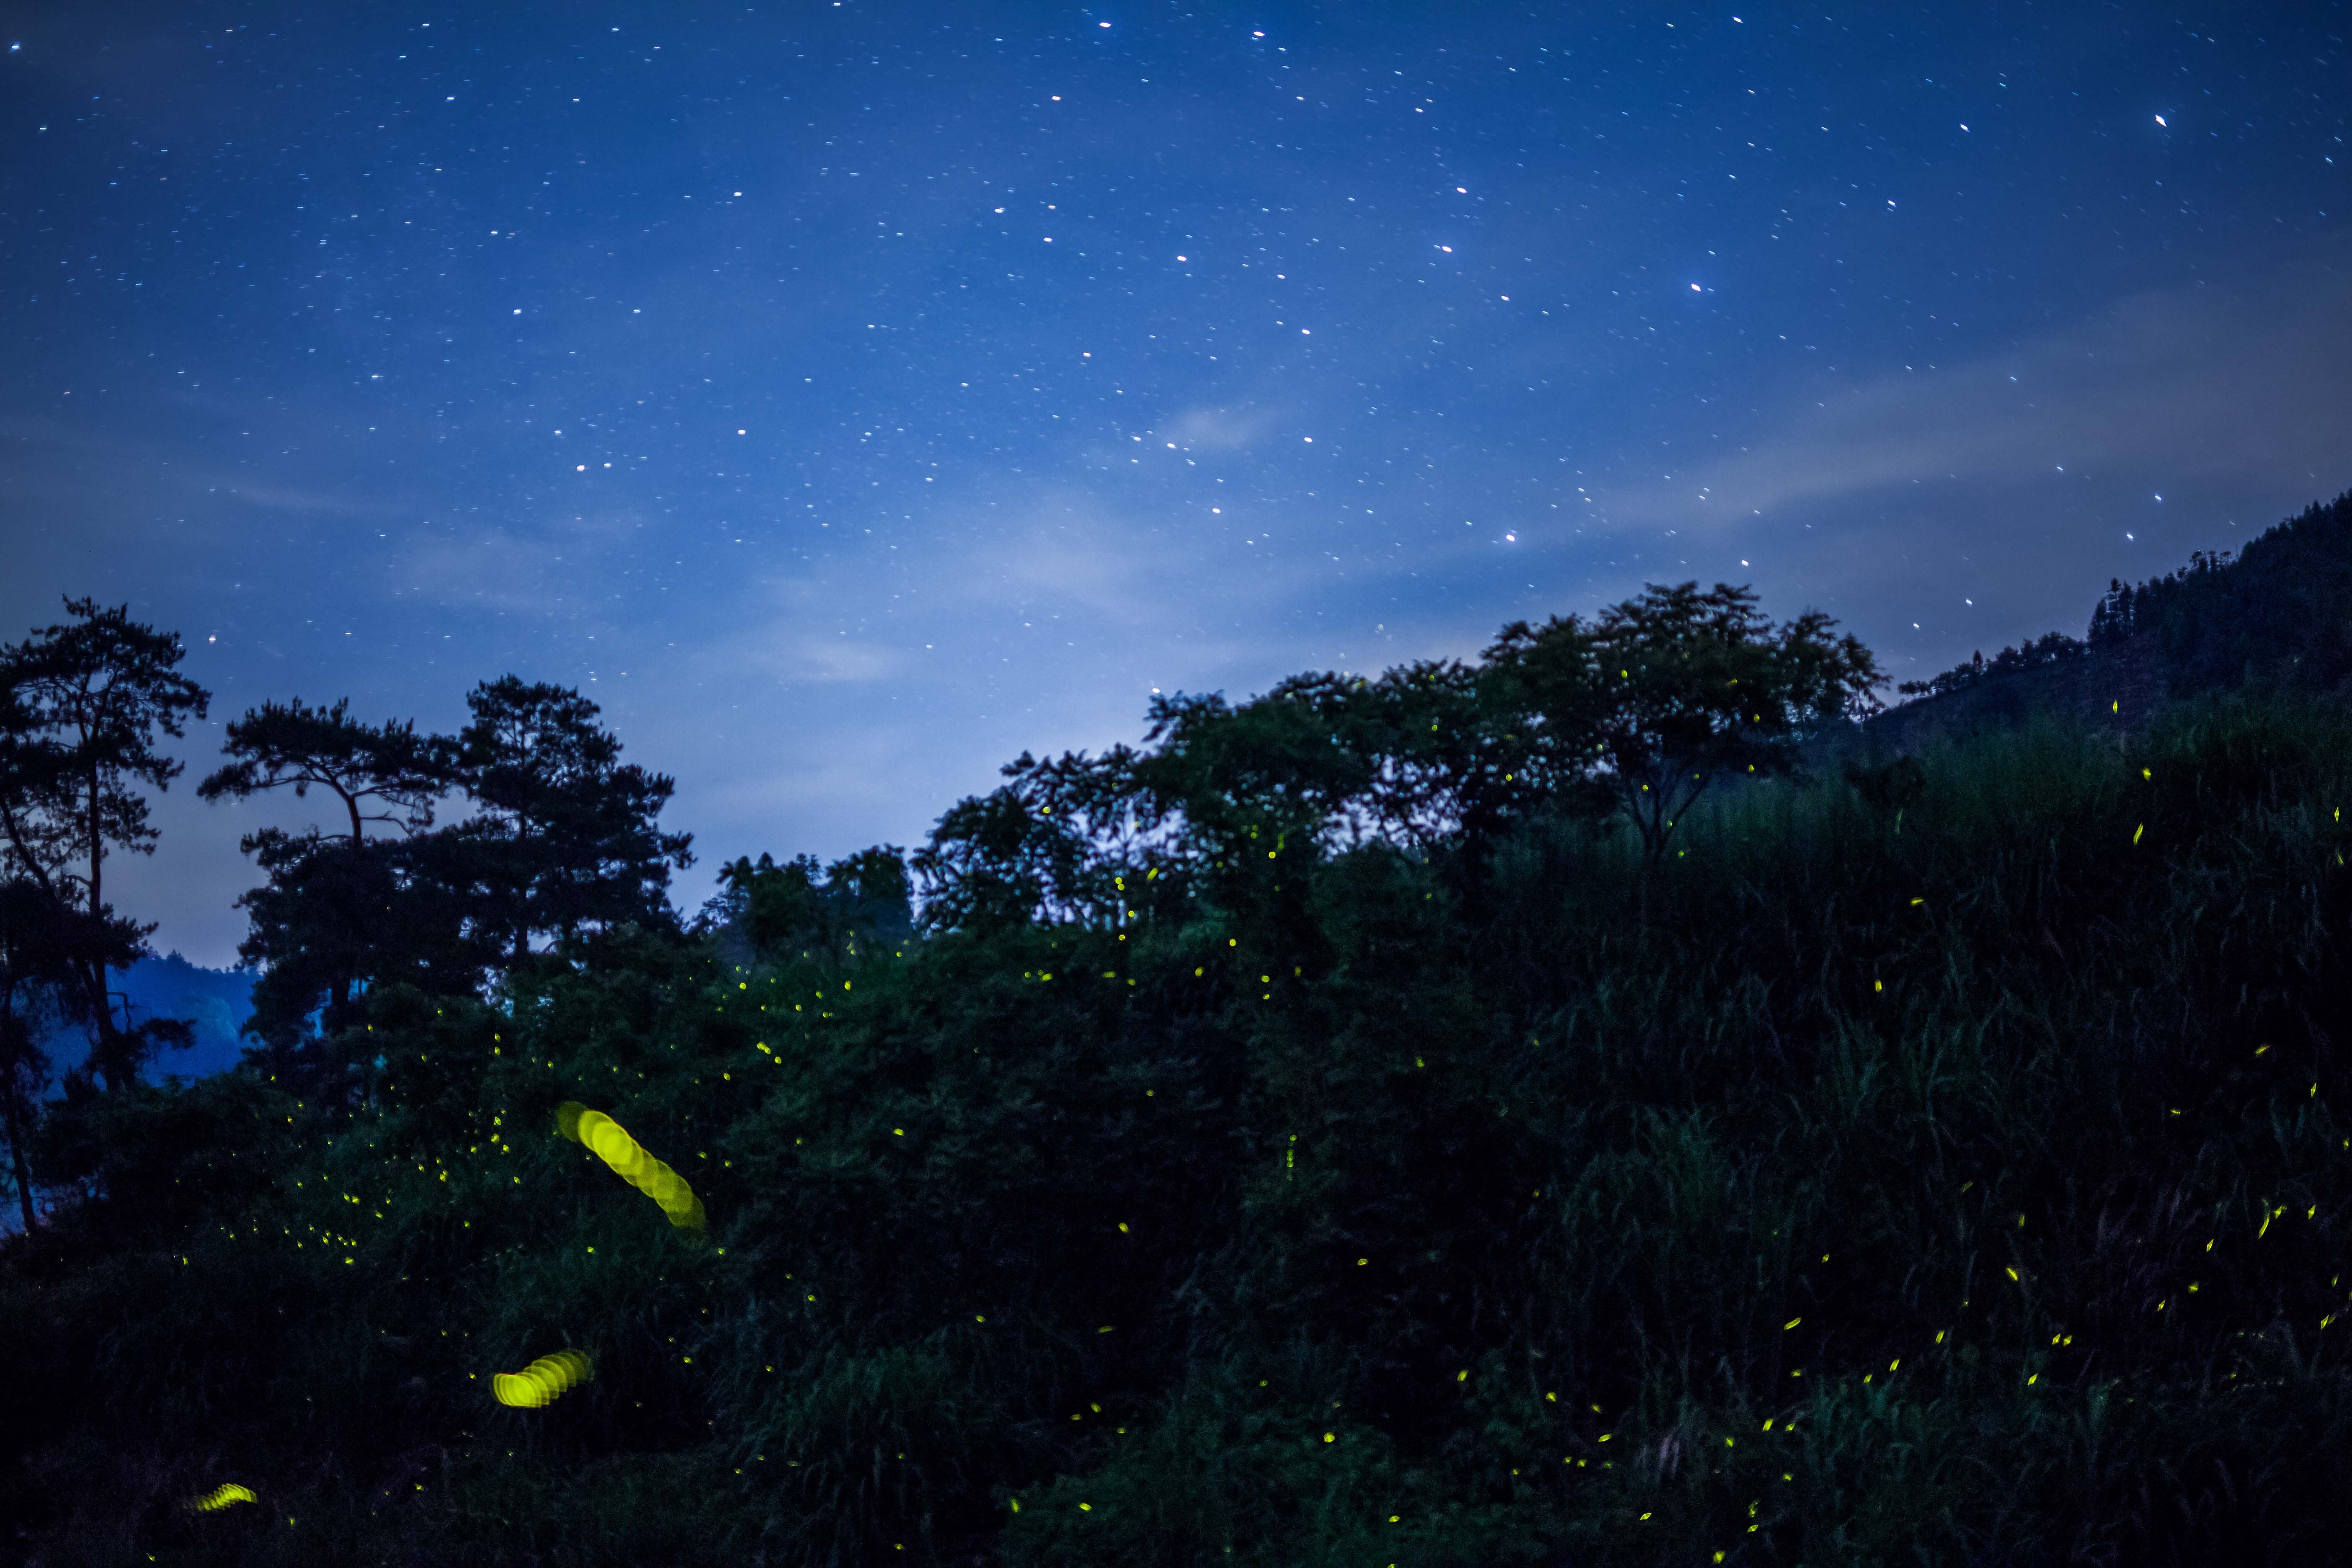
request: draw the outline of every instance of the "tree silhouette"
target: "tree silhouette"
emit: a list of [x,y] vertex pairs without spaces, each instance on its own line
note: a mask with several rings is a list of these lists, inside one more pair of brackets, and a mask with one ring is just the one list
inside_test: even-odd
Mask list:
[[[184,767],[156,749],[157,733],[182,739],[187,716],[204,717],[210,694],[176,670],[184,651],[177,637],[131,620],[127,605],[105,610],[85,598],[67,600],[68,621],[50,626],[0,653],[13,705],[9,801],[0,818],[19,868],[62,902],[69,894],[86,913],[90,932],[117,930],[103,895],[102,869],[109,849],[152,855],[157,836],[139,784],[164,791]],[[116,1023],[106,990],[110,944],[93,941],[77,959],[95,1033],[91,1063],[113,1089],[131,1081],[156,1043],[187,1031]],[[151,926],[136,930],[130,952],[135,955]]]
[[322,1037],[361,1019],[365,994],[379,984],[403,981],[436,996],[473,993],[496,956],[465,930],[463,846],[437,835],[354,844],[338,835],[290,834],[273,827],[246,837],[242,845],[268,879],[236,900],[248,912],[249,932],[238,950],[241,962],[260,967],[245,1030],[286,1067],[310,1033],[313,1014]]
[[2128,644],[2151,659],[2170,694],[2179,697],[2251,685],[2325,691],[2352,681],[2352,626],[2340,611],[2352,592],[2352,491],[2268,528],[2236,552],[2195,551],[2183,567],[2134,584],[2116,578],[2094,609],[2083,641],[2054,631],[1986,659],[1982,655],[1927,680],[1904,682],[1897,689],[1906,697],[1941,697],[2081,657],[2111,655]]
[[1853,636],[1833,637],[1831,618],[1811,610],[1777,626],[1757,610],[1753,591],[1723,584],[1703,594],[1694,581],[1675,586],[1649,585],[1642,595],[1602,610],[1591,622],[1556,617],[1539,629],[1521,621],[1507,627],[1486,656],[1507,701],[1516,700],[1548,738],[1550,766],[1561,784],[1580,776],[1603,793],[1640,835],[1645,868],[1663,858],[1676,824],[1708,788],[1726,776],[1766,776],[1794,772],[1801,742],[1819,728],[1874,711],[1873,690],[1881,679],[1872,654]]
[[594,721],[600,709],[575,690],[509,677],[478,686],[467,698],[473,718],[459,738],[461,782],[478,810],[476,817],[441,836],[464,848],[476,921],[495,948],[517,961],[529,953],[533,935],[572,936],[587,927],[631,922],[660,924],[672,919],[665,898],[670,869],[691,865],[690,835],[661,833],[655,821],[675,789],[674,780],[620,762],[621,742]]
[[417,734],[413,722],[363,724],[348,717],[348,699],[317,709],[296,699],[286,704],[268,700],[228,725],[224,749],[233,760],[205,778],[196,792],[205,801],[246,798],[259,792],[289,786],[302,798],[314,784],[334,795],[346,810],[352,846],[362,845],[366,822],[392,824],[413,835],[432,826],[435,803],[457,782],[457,743],[442,737]]
[[[433,998],[478,994],[487,973],[527,957],[536,936],[569,937],[628,921],[662,927],[676,923],[665,897],[670,866],[690,864],[688,836],[661,834],[654,822],[674,787],[670,779],[620,762],[620,742],[595,723],[598,708],[575,691],[508,678],[478,686],[468,699],[474,721],[458,738],[418,735],[411,723],[364,725],[350,720],[347,705],[264,704],[230,728],[230,763],[205,781],[207,798],[238,797],[281,786],[326,788],[343,804],[348,833],[263,828],[242,841],[267,879],[239,898],[251,923],[239,957],[261,968],[247,1028],[279,1075],[329,1099],[352,1090],[359,1063],[334,1056],[336,1039],[366,1018],[371,993],[395,984]],[[440,795],[461,788],[477,810],[469,819],[435,830],[430,822]],[[368,838],[366,824],[387,821],[404,829],[399,838]]]
[[758,952],[781,954],[796,952],[829,969],[911,935],[908,877],[903,850],[881,845],[852,855],[821,870],[814,856],[802,855],[780,864],[764,852],[756,864],[746,856],[722,868],[719,879],[723,890],[709,912],[735,923]]
[[13,1180],[26,1233],[37,1224],[28,1142],[53,1064],[39,1043],[48,1029],[82,993],[68,946],[58,940],[73,914],[28,878],[11,877],[0,881],[0,1133],[8,1144]]
[[1076,921],[1102,929],[1116,928],[1140,899],[1134,895],[1151,877],[1150,805],[1142,799],[1134,773],[1137,754],[1122,745],[1095,758],[1077,752],[1043,762],[1025,752],[1000,771],[1010,782],[983,796],[966,797],[950,807],[910,863],[923,888],[924,922],[929,929],[992,928],[1031,921]]
[[1182,812],[1196,836],[1275,826],[1286,837],[1306,832],[1327,851],[1381,839],[1409,852],[1424,855],[1462,836],[1481,841],[1526,804],[1527,784],[1513,760],[1524,751],[1513,723],[1499,722],[1482,699],[1479,670],[1457,661],[1419,661],[1371,678],[1324,671],[1296,676],[1237,708],[1215,697],[1163,698],[1151,708],[1151,737],[1163,744],[1138,774],[1163,809]]
[[232,760],[205,778],[197,792],[204,800],[241,799],[289,785],[299,799],[315,785],[335,796],[348,822],[348,835],[289,834],[273,826],[245,837],[240,845],[269,879],[239,899],[252,923],[239,957],[262,967],[247,1029],[280,1058],[296,1047],[315,1013],[326,1036],[355,1019],[359,998],[371,982],[388,977],[470,988],[481,966],[451,960],[460,943],[453,901],[418,894],[411,857],[366,837],[367,824],[390,824],[410,838],[430,828],[438,799],[459,781],[457,744],[452,738],[418,734],[413,722],[363,723],[350,718],[348,699],[313,708],[299,700],[265,702],[229,725],[224,748]]

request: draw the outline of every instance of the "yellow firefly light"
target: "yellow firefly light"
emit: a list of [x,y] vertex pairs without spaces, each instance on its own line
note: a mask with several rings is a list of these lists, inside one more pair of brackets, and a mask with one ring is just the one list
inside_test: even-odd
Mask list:
[[562,1134],[591,1150],[622,1178],[656,1201],[676,1227],[700,1231],[706,1228],[705,1207],[688,1184],[672,1168],[651,1155],[609,1116],[568,1100],[556,1109],[557,1127]]
[[567,1350],[537,1359],[520,1373],[498,1373],[492,1376],[492,1392],[499,1402],[510,1407],[541,1408],[576,1384],[587,1380],[593,1373],[589,1358],[583,1352]]
[[197,1511],[215,1511],[238,1502],[257,1502],[257,1498],[252,1490],[239,1484],[228,1483],[192,1500],[189,1506]]

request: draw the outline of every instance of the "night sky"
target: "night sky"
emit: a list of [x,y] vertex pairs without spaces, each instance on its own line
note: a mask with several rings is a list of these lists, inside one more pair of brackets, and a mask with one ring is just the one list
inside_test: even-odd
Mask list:
[[87,593],[183,633],[215,705],[160,815],[162,853],[108,883],[164,947],[225,964],[242,931],[240,832],[306,816],[291,798],[207,808],[192,798],[227,717],[293,695],[454,730],[471,684],[509,671],[587,690],[638,761],[678,778],[668,825],[694,831],[702,858],[675,890],[693,910],[721,858],[911,843],[1013,754],[1135,740],[1153,689],[1255,693],[1291,672],[1475,653],[1506,620],[1592,608],[1663,580],[1753,583],[1774,616],[1825,608],[1909,679],[2055,626],[2078,634],[2109,578],[2162,572],[2352,485],[2352,331],[2345,5],[1060,5],[810,0],[748,7],[157,4],[0,5],[0,629],[15,638]]

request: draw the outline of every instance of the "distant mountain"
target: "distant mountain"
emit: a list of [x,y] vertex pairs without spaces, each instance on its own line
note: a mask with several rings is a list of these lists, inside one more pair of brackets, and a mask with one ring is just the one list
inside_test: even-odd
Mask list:
[[2172,698],[2250,687],[2352,695],[2352,490],[2267,530],[2235,554],[2198,552],[2181,570],[2133,585],[2116,580],[2093,611],[2084,638],[2056,631],[1987,660],[1982,654],[1927,681],[1906,683],[1897,689],[1906,698],[1868,725],[1872,740],[1905,752],[1939,736],[2020,721],[2034,712],[2048,712],[2120,730],[2137,729]]
[[[203,1076],[236,1065],[244,1044],[237,1034],[250,1014],[250,994],[256,976],[252,971],[210,969],[195,964],[176,952],[164,957],[144,957],[130,969],[110,972],[110,984],[118,994],[128,997],[134,1019],[165,1016],[185,1019],[195,1026],[195,1042],[188,1050],[164,1050],[152,1064],[148,1075]],[[47,1045],[59,1074],[87,1057],[88,1040],[82,1030],[70,1027],[53,1036]]]

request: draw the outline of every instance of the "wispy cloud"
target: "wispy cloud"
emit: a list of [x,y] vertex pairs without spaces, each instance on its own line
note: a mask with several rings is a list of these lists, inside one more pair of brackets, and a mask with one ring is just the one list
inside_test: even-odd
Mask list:
[[576,608],[580,599],[568,587],[562,547],[526,539],[504,531],[486,531],[459,536],[426,535],[410,540],[396,560],[393,578],[408,591],[446,606],[546,615]]
[[215,492],[247,505],[275,511],[290,511],[312,517],[385,519],[406,515],[406,510],[381,500],[289,485],[245,482],[207,482],[201,479],[190,482],[186,488]]
[[1277,410],[1247,405],[1241,406],[1197,406],[1186,408],[1162,422],[1156,432],[1163,441],[1172,440],[1179,447],[1211,452],[1237,452],[1251,447],[1283,419]]
[[2192,287],[2130,296],[2092,321],[1958,365],[1880,375],[1859,384],[1790,388],[1790,414],[1753,432],[1745,450],[1604,498],[1608,521],[1629,527],[1667,521],[1696,526],[1822,505],[1922,482],[1956,481],[1973,487],[2011,485],[2053,474],[2133,468],[2175,482],[2303,471],[2315,461],[2343,465],[2352,416],[2352,287],[2342,268],[2305,261],[2247,288]]

